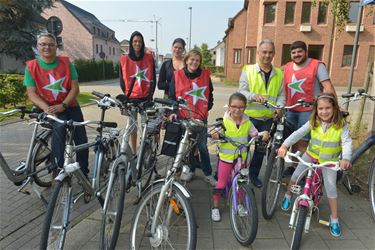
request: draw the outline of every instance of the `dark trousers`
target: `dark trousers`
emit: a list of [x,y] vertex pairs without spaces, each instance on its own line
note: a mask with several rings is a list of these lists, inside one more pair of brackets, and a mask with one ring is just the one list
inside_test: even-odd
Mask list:
[[[53,121],[52,148],[51,158],[52,162],[57,163],[58,167],[62,169],[64,162],[65,141],[66,137],[66,129],[64,125]],[[83,121],[83,115],[80,107],[79,106],[75,107],[71,107],[67,108],[63,113],[58,114],[58,118],[64,120],[71,120],[79,122]],[[78,161],[81,167],[82,172],[86,175],[89,173],[88,166],[88,148],[80,151],[76,152],[76,161]],[[76,126],[74,133],[74,141],[75,145],[79,145],[88,142],[85,126]]]
[[[253,178],[257,178],[259,174],[262,164],[265,153],[266,152],[258,152],[257,147],[255,147],[255,148],[252,160],[250,164],[249,173],[250,177]],[[251,121],[259,132],[265,131],[269,131],[271,127],[273,121],[272,118],[264,121],[255,119],[254,118],[250,118]]]
[[[212,173],[212,166],[211,166],[209,154],[207,144],[207,128],[203,128],[199,135],[198,142],[198,148],[200,156],[201,164],[200,168],[201,168],[205,176],[210,176]],[[199,161],[196,157],[190,157],[191,163],[189,167],[190,167],[191,172],[195,172],[196,167],[200,166],[199,165]]]

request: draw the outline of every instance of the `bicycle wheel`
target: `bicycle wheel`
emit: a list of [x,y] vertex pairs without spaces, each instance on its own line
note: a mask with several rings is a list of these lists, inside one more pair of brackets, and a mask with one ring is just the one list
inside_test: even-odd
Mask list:
[[69,218],[72,201],[72,195],[71,184],[66,178],[64,181],[56,181],[55,188],[53,192],[52,197],[48,205],[46,216],[44,220],[41,235],[40,249],[63,249],[65,240],[66,234],[68,230],[69,222]]
[[34,175],[34,180],[36,184],[42,187],[50,187],[52,179],[52,172],[48,169],[46,164],[49,159],[51,151],[51,146],[52,132],[45,130],[38,136],[38,141],[35,145],[32,154],[31,163],[32,161],[32,172],[39,172]]
[[102,215],[102,219],[100,231],[100,249],[115,249],[116,244],[119,233],[123,213],[125,196],[125,168],[120,168],[121,166],[120,164],[115,171],[117,172],[114,176],[113,182],[110,190],[106,190],[109,192],[109,197],[107,206]]
[[164,181],[149,187],[137,207],[133,218],[130,241],[131,249],[189,249],[196,249],[196,240],[197,235],[195,217],[190,202],[176,186],[172,186],[170,192],[168,191],[164,200],[161,204],[160,212],[156,220],[157,221],[155,234],[151,235],[151,229],[152,219],[154,219],[156,207]]
[[267,163],[266,170],[263,183],[264,183],[264,187],[263,187],[261,196],[262,208],[262,214],[265,219],[270,219],[273,217],[279,196],[280,192],[281,183],[282,175],[284,167],[284,161],[280,158],[276,158],[277,154],[277,148],[273,147],[270,153]]
[[300,248],[300,244],[302,239],[302,237],[304,230],[307,213],[307,207],[306,207],[303,206],[298,209],[297,216],[296,218],[297,222],[293,235],[291,246],[291,249],[293,250],[297,250]]
[[157,159],[156,154],[157,156],[158,145],[157,141],[154,140],[154,137],[150,137],[147,141],[145,141],[144,149],[142,157],[142,162],[141,166],[142,172],[140,173],[141,183],[141,191],[143,192],[148,186],[149,185],[156,166]]
[[371,208],[373,218],[375,221],[375,158],[374,158],[370,167],[369,172],[369,177],[368,181],[369,189],[369,196]]
[[230,200],[230,219],[232,230],[237,240],[241,245],[248,246],[254,241],[257,234],[258,224],[258,214],[255,197],[253,190],[245,183],[241,183],[235,193],[237,200],[237,211],[236,211],[234,202],[233,197],[234,194],[232,189]]
[[110,168],[111,163],[115,160],[118,154],[118,151],[120,147],[119,141],[115,138],[108,146],[103,154],[103,157],[101,163],[99,177],[99,187],[102,188],[106,185],[110,174],[109,170]]

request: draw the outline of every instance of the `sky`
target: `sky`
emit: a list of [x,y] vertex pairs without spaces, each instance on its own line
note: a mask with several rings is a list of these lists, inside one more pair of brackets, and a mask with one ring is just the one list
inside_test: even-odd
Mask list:
[[93,14],[106,26],[115,31],[115,35],[118,40],[129,39],[132,32],[138,30],[143,34],[146,46],[155,48],[155,39],[156,30],[155,23],[145,22],[123,22],[120,20],[140,20],[145,21],[158,20],[158,48],[159,54],[163,54],[170,53],[172,43],[175,38],[180,37],[184,39],[187,43],[186,50],[189,46],[190,12],[189,7],[192,7],[191,48],[195,45],[201,46],[202,43],[207,43],[209,48],[213,48],[219,40],[221,41],[225,35],[225,31],[228,26],[228,18],[234,17],[243,7],[245,0],[218,0],[194,1],[171,0],[163,1],[151,0],[147,1],[141,0],[136,1],[124,0],[111,1],[87,0],[66,0],[69,2]]

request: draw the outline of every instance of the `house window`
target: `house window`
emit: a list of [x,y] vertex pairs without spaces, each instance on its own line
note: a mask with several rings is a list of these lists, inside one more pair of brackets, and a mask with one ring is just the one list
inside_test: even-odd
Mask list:
[[293,24],[294,22],[295,5],[297,3],[293,2],[287,2],[286,4],[285,19],[284,23],[287,24]]
[[100,52],[103,52],[103,47],[104,46],[100,45]]
[[256,57],[256,47],[249,47],[248,49],[247,64],[255,64],[256,60],[255,61]]
[[96,32],[96,29],[97,28],[93,27],[93,34],[97,33]]
[[234,49],[234,64],[240,64],[241,62],[241,49]]
[[359,7],[360,2],[350,2],[349,18],[348,23],[357,23],[358,15],[359,13],[359,9],[360,5]]
[[277,3],[265,3],[264,6],[264,24],[273,24],[275,22],[276,4]]
[[304,24],[308,24],[310,23],[311,9],[311,2],[303,2],[302,8],[301,23]]
[[109,47],[109,55],[111,55],[111,47]]
[[327,4],[323,2],[321,2],[319,3],[318,18],[317,23],[320,24],[326,24],[327,22]]
[[115,48],[113,48],[113,55],[115,55]]
[[101,32],[100,34],[100,29],[98,27],[97,32],[98,36],[100,36]]
[[322,60],[323,50],[324,46],[322,45],[309,45],[308,48],[308,55],[311,59],[312,58],[319,60]]
[[[353,50],[354,46],[352,45],[344,45],[343,56],[342,63],[342,67],[350,66],[351,64]],[[358,54],[358,50],[359,46],[357,46],[357,56]]]
[[99,47],[97,43],[96,45],[96,54],[100,53],[99,52]]
[[282,51],[282,60],[281,65],[284,65],[290,61],[291,61],[290,50],[290,48],[291,44],[283,44]]

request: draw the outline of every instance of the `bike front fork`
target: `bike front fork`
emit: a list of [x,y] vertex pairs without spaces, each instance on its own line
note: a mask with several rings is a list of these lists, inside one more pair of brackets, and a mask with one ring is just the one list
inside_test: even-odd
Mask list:
[[314,202],[308,197],[304,194],[298,196],[294,202],[292,211],[289,224],[289,228],[296,230],[297,216],[300,208],[303,206],[307,207],[308,212],[307,213],[306,219],[304,227],[304,233],[308,233],[310,225],[312,214],[312,213],[314,206]]

